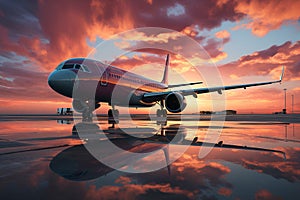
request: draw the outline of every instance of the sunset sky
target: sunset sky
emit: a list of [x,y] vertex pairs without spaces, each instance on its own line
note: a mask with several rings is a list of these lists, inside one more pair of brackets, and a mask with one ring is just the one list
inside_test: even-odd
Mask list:
[[[147,27],[160,27],[170,29],[186,35],[193,39],[207,51],[211,59],[218,67],[225,85],[266,81],[279,79],[282,65],[286,66],[286,71],[283,83],[241,90],[233,90],[226,93],[227,109],[233,109],[241,113],[270,113],[282,110],[284,104],[283,100],[284,94],[283,89],[287,87],[287,110],[291,113],[292,95],[294,96],[294,111],[300,112],[300,1],[290,0],[268,0],[264,1],[256,0],[207,0],[195,1],[143,0],[137,1],[131,0],[123,1],[69,0],[53,1],[49,0],[29,1],[0,1],[0,114],[11,113],[55,113],[57,107],[71,107],[71,99],[62,96],[51,90],[47,83],[47,78],[50,72],[62,61],[73,57],[87,57],[94,47],[107,40],[113,35],[136,28]],[[114,65],[128,70],[133,68],[138,71],[143,73],[144,67],[150,77],[160,79],[163,71],[165,52],[153,51],[148,52],[144,51],[137,51],[135,56],[125,55],[117,59]],[[185,65],[185,59],[175,54],[171,54],[170,66],[175,71],[183,75],[187,79],[193,81],[199,81],[192,66]],[[129,36],[144,43],[150,43],[157,42],[142,34],[137,34]],[[204,105],[208,95],[198,95],[199,110],[209,109]],[[177,38],[173,34],[158,42],[166,43]],[[175,48],[188,51],[188,47],[180,44]],[[106,113],[108,106],[101,106],[101,112]],[[195,54],[190,56],[195,58]]]

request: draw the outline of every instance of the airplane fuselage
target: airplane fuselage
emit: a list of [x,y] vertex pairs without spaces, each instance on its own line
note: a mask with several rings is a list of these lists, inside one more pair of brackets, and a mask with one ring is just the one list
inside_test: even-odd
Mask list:
[[94,99],[96,103],[99,102],[103,102],[119,106],[136,107],[147,107],[155,105],[155,102],[145,102],[141,99],[144,93],[155,92],[161,92],[167,90],[167,85],[157,81],[152,80],[137,74],[105,64],[95,60],[80,58],[73,59],[70,59],[63,62],[49,75],[48,82],[51,88],[62,95],[83,101]]
[[[162,108],[156,112],[158,116],[166,116],[167,110],[172,113],[178,113],[183,111],[187,105],[185,97],[191,95],[195,97],[200,94],[215,92],[222,94],[222,91],[243,88],[266,85],[277,83],[281,83],[284,73],[284,66],[282,69],[282,73],[279,80],[255,83],[243,84],[235,85],[200,88],[169,90],[171,88],[190,85],[201,84],[202,82],[185,83],[173,85],[168,85],[168,77],[169,55],[167,55],[165,68],[162,80],[161,82],[156,81],[137,74],[90,59],[80,58],[75,58],[64,61],[48,76],[48,83],[53,90],[67,97],[73,98],[73,108],[78,112],[84,113],[82,115],[91,117],[91,113],[100,106],[99,102],[105,102],[112,106],[114,111],[114,106],[135,107],[151,107],[158,103]],[[108,111],[110,117],[112,111]]]

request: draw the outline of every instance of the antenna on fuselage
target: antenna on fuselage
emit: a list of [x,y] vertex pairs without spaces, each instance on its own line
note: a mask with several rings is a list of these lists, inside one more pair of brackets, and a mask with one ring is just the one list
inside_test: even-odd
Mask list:
[[165,66],[163,77],[162,81],[160,82],[167,85],[168,85],[168,77],[169,63],[169,54],[167,54]]

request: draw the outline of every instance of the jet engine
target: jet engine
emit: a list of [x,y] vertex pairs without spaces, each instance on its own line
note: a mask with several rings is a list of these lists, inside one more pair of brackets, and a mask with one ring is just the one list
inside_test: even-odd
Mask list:
[[177,92],[173,92],[169,94],[168,94],[165,99],[165,105],[168,111],[172,113],[175,113],[182,112],[185,108],[187,104],[186,105],[186,100],[184,96],[181,94]]

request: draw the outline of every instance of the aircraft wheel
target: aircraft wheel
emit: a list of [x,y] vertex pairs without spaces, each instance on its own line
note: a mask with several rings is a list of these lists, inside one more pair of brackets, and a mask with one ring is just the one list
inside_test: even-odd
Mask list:
[[113,117],[113,113],[112,109],[109,109],[108,112],[108,117],[111,117],[109,118]]
[[114,113],[114,118],[119,118],[119,110],[114,110],[113,115]]
[[167,110],[165,109],[163,109],[162,112],[163,117],[167,117]]
[[92,114],[93,116],[92,111],[91,113],[89,109],[86,109],[82,114],[82,120],[87,122],[92,121]]
[[157,115],[157,117],[161,117],[163,113],[162,114],[162,110],[158,109],[156,113]]

